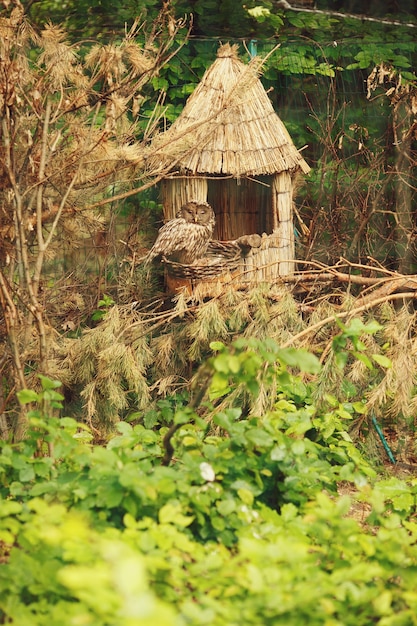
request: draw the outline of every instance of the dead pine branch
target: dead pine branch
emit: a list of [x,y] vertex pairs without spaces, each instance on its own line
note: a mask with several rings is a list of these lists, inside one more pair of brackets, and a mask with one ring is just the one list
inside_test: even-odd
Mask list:
[[[36,373],[53,376],[53,358],[51,354],[57,332],[48,310],[55,279],[48,273],[53,265],[64,267],[62,243],[73,253],[86,238],[94,239],[98,231],[103,232],[104,211],[108,219],[111,211],[117,211],[117,201],[153,186],[163,173],[161,167],[152,169],[146,161],[150,130],[138,132],[144,87],[185,43],[190,26],[183,20],[175,20],[165,8],[149,30],[136,21],[118,44],[92,44],[86,54],[67,42],[64,28],[48,23],[37,33],[22,11],[17,14],[12,4],[3,12],[0,27],[0,119],[0,313],[4,319],[2,340],[11,366],[5,388],[17,390],[38,385]],[[162,113],[155,113],[153,120],[154,131]],[[180,30],[186,32],[180,43],[177,36]],[[15,400],[15,412],[22,411]]]
[[335,321],[335,319],[341,319],[352,318],[366,310],[378,306],[383,303],[398,300],[414,299],[417,295],[415,291],[410,292],[404,292],[396,294],[391,294],[377,298],[362,305],[341,313],[336,313],[310,326],[292,337],[281,345],[282,348],[286,348],[292,346],[305,337],[316,332],[326,325]]
[[330,266],[309,261],[301,262],[306,265],[316,266],[318,268],[312,271],[307,270],[295,272],[292,276],[286,276],[282,281],[289,284],[296,283],[298,286],[333,282],[344,284],[361,286],[368,288],[364,294],[362,291],[358,298],[364,304],[393,293],[405,290],[417,290],[417,275],[402,274],[390,271],[383,268],[352,263],[345,261],[340,261],[356,270],[360,269],[368,274],[384,274],[384,276],[367,276],[340,271],[340,265]]

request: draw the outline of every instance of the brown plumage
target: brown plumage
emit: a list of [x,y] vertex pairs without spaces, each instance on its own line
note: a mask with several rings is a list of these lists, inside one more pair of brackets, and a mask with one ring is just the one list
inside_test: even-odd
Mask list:
[[176,218],[169,221],[160,229],[156,240],[151,249],[145,257],[145,263],[149,263],[155,259],[165,256],[168,260],[185,264],[192,264],[199,258],[204,256],[213,233],[215,222],[215,214],[208,202],[191,200],[184,204],[178,212]]

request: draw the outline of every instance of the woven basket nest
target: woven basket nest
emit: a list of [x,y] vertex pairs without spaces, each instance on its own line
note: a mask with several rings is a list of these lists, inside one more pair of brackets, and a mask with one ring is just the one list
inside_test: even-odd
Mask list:
[[170,276],[179,279],[204,280],[211,280],[216,278],[223,273],[234,271],[239,268],[239,262],[241,258],[241,248],[234,242],[228,242],[212,241],[209,245],[208,249],[204,258],[198,260],[198,263],[191,265],[187,265],[171,261],[165,257],[162,259]]

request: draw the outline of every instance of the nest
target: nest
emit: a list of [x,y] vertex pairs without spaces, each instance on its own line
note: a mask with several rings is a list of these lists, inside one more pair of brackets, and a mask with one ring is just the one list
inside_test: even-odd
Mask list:
[[218,277],[225,272],[232,272],[238,269],[241,256],[241,248],[234,242],[229,242],[211,241],[205,256],[191,265],[187,265],[169,260],[163,256],[163,261],[170,276],[178,279],[203,280],[212,280]]

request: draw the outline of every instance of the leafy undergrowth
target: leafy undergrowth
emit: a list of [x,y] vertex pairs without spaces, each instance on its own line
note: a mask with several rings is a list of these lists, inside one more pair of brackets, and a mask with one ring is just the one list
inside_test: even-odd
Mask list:
[[[204,380],[208,380],[206,399],[211,405],[211,419],[202,420],[192,401],[175,412],[171,425],[150,429],[141,424],[119,423],[118,432],[105,446],[93,445],[89,429],[70,418],[52,419],[51,408],[60,402],[56,381],[42,379],[42,393],[22,392],[21,402],[37,402],[39,408],[31,411],[28,437],[18,444],[2,443],[0,495],[0,537],[3,553],[0,566],[0,622],[22,626],[88,625],[97,626],[166,626],[303,625],[332,626],[367,625],[392,626],[416,624],[417,523],[415,516],[417,481],[378,477],[353,444],[347,432],[355,408],[331,398],[317,406],[312,400],[311,386],[303,382],[306,376],[313,380],[319,364],[308,352],[278,349],[272,342],[239,342],[230,348],[215,344],[216,354],[204,365]],[[261,378],[277,386],[274,408],[262,415],[247,414],[238,406],[219,409],[221,399],[243,385],[250,394],[259,394]],[[355,506],[362,509],[361,520],[350,513]]]

